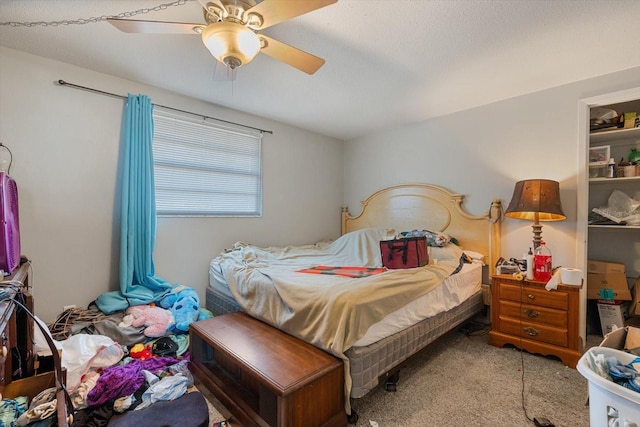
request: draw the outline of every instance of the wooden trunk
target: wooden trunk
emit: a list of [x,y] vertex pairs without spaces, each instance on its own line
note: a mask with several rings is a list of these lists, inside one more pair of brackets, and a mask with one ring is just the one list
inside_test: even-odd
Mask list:
[[190,328],[190,340],[191,368],[196,376],[243,426],[312,427],[328,427],[347,426],[344,395],[344,370],[341,360],[307,343],[242,313],[238,312],[193,323]]

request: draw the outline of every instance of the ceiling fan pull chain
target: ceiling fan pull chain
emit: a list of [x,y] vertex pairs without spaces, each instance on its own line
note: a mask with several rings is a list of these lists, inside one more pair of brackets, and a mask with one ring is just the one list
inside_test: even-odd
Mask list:
[[181,6],[193,0],[176,0],[176,1],[161,4],[152,8],[145,8],[132,11],[123,12],[115,15],[85,18],[81,18],[73,20],[49,21],[21,22],[14,21],[0,22],[0,25],[6,26],[17,27],[54,26],[59,26],[77,24],[81,25],[106,21],[107,19],[118,18],[126,18],[157,11],[165,10],[174,6]]

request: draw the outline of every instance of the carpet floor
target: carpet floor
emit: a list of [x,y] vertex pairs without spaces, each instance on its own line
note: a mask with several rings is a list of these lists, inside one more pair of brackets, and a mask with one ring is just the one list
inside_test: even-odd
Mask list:
[[[490,427],[522,427],[534,425],[533,417],[546,417],[557,427],[589,427],[588,382],[577,370],[565,367],[557,358],[539,356],[520,351],[511,347],[499,348],[487,345],[486,327],[468,336],[456,331],[446,335],[406,365],[401,372],[396,392],[387,392],[380,386],[361,399],[352,400],[352,406],[359,416],[356,427],[422,427],[426,426],[451,427],[483,426]],[[211,425],[229,418],[229,413],[210,395],[205,394],[210,400]],[[597,345],[603,337],[597,336],[588,336],[587,347]],[[231,418],[228,425],[234,427],[239,426]]]
[[558,427],[589,427],[588,382],[578,371],[564,366],[558,359],[529,354],[510,347],[499,348],[488,345],[486,334],[469,336],[456,332],[446,336],[407,365],[406,369],[402,371],[396,392],[390,393],[380,388],[353,402],[353,406],[360,416],[357,426],[370,426],[372,420],[380,426],[399,426],[408,427],[429,426],[456,427],[471,426],[503,427],[533,426],[533,417],[545,417]]

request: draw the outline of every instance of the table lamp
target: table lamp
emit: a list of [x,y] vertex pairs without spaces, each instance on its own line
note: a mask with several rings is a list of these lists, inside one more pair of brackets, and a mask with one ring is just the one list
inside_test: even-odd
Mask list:
[[566,219],[562,209],[559,193],[559,183],[556,181],[543,179],[519,180],[515,185],[513,195],[505,214],[507,217],[520,219],[533,220],[534,224],[532,225],[534,237],[533,242],[534,249],[540,245],[541,240],[542,226],[539,221],[560,221]]

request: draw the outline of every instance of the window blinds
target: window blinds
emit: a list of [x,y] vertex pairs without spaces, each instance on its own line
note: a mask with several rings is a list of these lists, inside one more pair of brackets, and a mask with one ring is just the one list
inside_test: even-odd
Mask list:
[[155,191],[157,214],[161,216],[261,216],[261,156],[262,134],[259,132],[225,126],[202,119],[154,108],[154,137],[153,144]]

